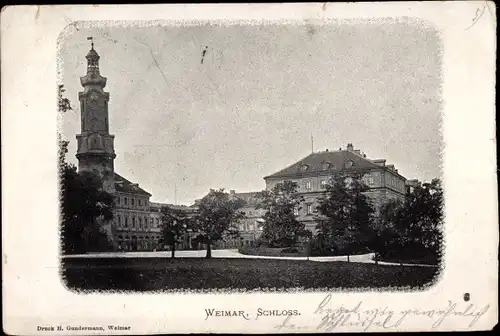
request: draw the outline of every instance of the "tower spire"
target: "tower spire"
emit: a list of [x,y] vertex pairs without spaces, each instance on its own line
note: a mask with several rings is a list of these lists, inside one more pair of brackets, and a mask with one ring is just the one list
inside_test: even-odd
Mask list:
[[88,38],[86,39],[91,41],[91,50],[94,50],[94,43],[92,35],[91,37],[86,37]]

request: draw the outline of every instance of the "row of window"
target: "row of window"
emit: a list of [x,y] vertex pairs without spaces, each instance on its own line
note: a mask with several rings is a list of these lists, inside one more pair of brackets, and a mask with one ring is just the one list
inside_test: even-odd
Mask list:
[[402,180],[391,174],[388,174],[388,179],[387,177],[386,183],[391,186],[395,187],[400,190],[403,191],[404,189],[404,184]]
[[[306,212],[307,215],[311,215],[317,212],[313,204],[307,204],[305,208]],[[295,216],[299,216],[299,209],[297,206],[294,210],[294,214]]]
[[[133,206],[137,205],[139,207],[143,206],[147,207],[148,205],[148,201],[146,200],[131,198],[123,197],[123,205],[126,206],[130,205]],[[121,197],[116,197],[116,203],[117,205],[121,205],[122,199]]]
[[[321,169],[324,171],[332,169],[335,169],[335,165],[333,165],[329,162],[323,162],[321,165]],[[350,168],[354,167],[354,163],[352,160],[348,160],[344,163],[344,167],[349,169]],[[310,166],[306,164],[304,164],[300,166],[300,170],[302,171],[306,171],[310,170]]]
[[[308,191],[312,191],[312,185],[311,181],[307,181],[305,182],[304,183],[304,190]],[[366,183],[371,186],[374,185],[374,180],[373,176],[367,176],[369,177],[365,178],[365,183]],[[321,180],[320,183],[320,189],[326,189],[328,182],[327,180]]]
[[256,221],[255,223],[241,223],[239,226],[239,230],[242,231],[255,231],[257,230],[262,231],[263,229],[262,225],[258,225],[260,224]]
[[149,224],[148,221],[148,217],[132,216],[120,215],[120,214],[116,216],[116,223],[118,227],[124,227],[126,228],[130,226],[132,228],[158,228],[160,225],[160,218],[149,218]]

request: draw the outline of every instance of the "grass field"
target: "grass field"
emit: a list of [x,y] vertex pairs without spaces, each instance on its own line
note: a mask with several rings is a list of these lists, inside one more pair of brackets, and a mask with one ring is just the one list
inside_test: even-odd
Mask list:
[[77,258],[63,260],[63,275],[66,285],[72,289],[95,290],[122,290],[147,291],[181,289],[222,289],[226,288],[241,289],[276,288],[369,288],[412,286],[417,288],[430,283],[436,275],[438,269],[425,267],[406,267],[356,263],[258,259],[217,259],[191,258],[180,259],[154,258]]

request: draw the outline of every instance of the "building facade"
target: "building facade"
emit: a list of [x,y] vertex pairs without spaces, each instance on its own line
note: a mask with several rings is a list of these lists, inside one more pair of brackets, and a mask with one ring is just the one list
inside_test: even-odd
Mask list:
[[392,165],[387,165],[384,159],[369,160],[359,149],[355,149],[351,143],[344,149],[340,148],[336,151],[325,151],[312,153],[301,160],[275,173],[264,178],[267,190],[271,189],[277,184],[289,180],[298,184],[300,193],[305,199],[300,210],[296,214],[300,221],[305,223],[307,229],[314,233],[316,229],[316,222],[314,218],[317,214],[316,210],[319,198],[325,196],[325,189],[331,178],[335,173],[344,172],[356,172],[362,174],[364,183],[370,188],[365,194],[371,199],[376,211],[380,210],[380,206],[391,199],[404,200],[406,189],[406,178],[399,174],[398,170]]

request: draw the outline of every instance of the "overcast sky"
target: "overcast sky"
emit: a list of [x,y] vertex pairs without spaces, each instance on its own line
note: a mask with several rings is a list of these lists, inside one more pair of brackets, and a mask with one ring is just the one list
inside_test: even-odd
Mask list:
[[426,180],[441,176],[441,114],[439,41],[434,31],[416,24],[388,23],[360,23],[346,25],[202,26],[180,27],[170,26],[88,29],[80,29],[66,38],[61,47],[62,82],[75,110],[65,115],[61,124],[63,136],[70,141],[68,159],[76,164],[76,134],[80,132],[79,77],[86,74],[86,54],[91,46],[86,36],[94,36],[96,50],[100,55],[101,74],[109,79],[105,90],[110,93],[110,133],[115,135],[115,171],[152,193],[152,201],[174,203],[174,189],[177,184],[177,203],[189,204],[213,188],[235,189],[238,193],[265,189],[264,177],[291,164],[311,153],[311,134],[315,150],[338,149],[352,143],[371,159],[384,158],[405,177]]

